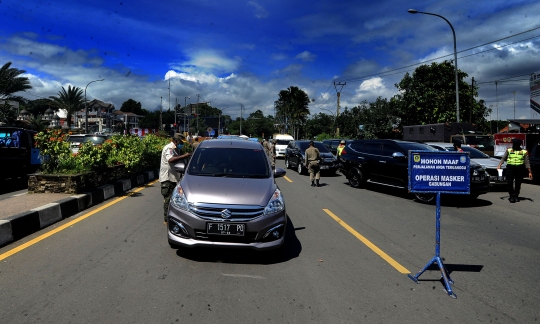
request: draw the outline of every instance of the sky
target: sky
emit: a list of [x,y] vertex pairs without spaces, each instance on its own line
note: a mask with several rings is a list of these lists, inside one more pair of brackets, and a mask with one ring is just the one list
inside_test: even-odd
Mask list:
[[88,100],[97,99],[114,104],[117,110],[128,99],[136,100],[147,110],[168,109],[176,104],[206,102],[234,118],[247,115],[261,109],[265,116],[274,115],[274,104],[281,90],[296,86],[305,91],[311,100],[309,108],[312,116],[319,113],[336,114],[338,91],[341,110],[358,106],[362,101],[373,102],[379,96],[390,99],[397,91],[395,84],[421,64],[454,59],[454,39],[450,25],[439,17],[425,14],[409,14],[408,9],[440,15],[447,19],[455,30],[458,68],[468,74],[467,83],[473,78],[479,87],[479,96],[493,111],[489,119],[531,118],[529,76],[540,69],[540,0],[492,0],[406,1],[390,0],[368,1],[363,0],[319,1],[293,0],[252,1],[222,0],[115,0],[71,1],[61,0],[0,0],[0,65],[11,62],[13,67],[24,70],[34,89],[16,94],[31,100],[57,95],[61,88],[70,85],[85,89]]

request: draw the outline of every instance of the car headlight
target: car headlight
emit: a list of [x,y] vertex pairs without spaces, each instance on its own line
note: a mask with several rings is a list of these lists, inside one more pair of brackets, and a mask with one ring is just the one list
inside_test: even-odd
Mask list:
[[284,200],[280,190],[276,189],[273,194],[266,207],[264,211],[264,215],[273,214],[282,211],[285,207]]
[[172,204],[175,208],[183,210],[188,211],[188,203],[183,190],[180,184],[178,184],[174,189],[170,200]]

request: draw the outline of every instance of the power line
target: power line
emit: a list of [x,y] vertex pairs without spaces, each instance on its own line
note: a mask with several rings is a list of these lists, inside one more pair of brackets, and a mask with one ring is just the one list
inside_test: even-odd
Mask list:
[[[428,60],[417,63],[411,64],[406,66],[368,75],[354,78],[341,80],[348,82],[354,82],[377,76],[389,76],[385,74],[392,72],[396,72],[403,73],[405,69],[441,59],[453,55],[452,53]],[[462,53],[491,44],[514,37],[539,29],[540,29],[540,26],[519,33],[489,42],[456,52],[458,53]],[[491,49],[471,54],[459,58],[469,57],[473,55],[477,55],[485,52],[519,43],[525,41],[535,38],[540,37],[540,34],[529,38],[512,43],[499,46],[496,48]],[[394,75],[394,73],[388,75]]]

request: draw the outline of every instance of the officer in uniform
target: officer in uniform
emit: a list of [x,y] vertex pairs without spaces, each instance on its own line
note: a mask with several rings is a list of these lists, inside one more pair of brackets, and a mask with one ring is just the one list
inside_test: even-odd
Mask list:
[[307,167],[310,175],[311,187],[315,186],[320,187],[320,182],[319,184],[320,176],[320,168],[319,163],[320,157],[320,153],[318,149],[314,147],[314,142],[310,140],[309,144],[309,148],[305,152],[305,164]]
[[527,168],[529,177],[532,180],[533,175],[530,166],[527,150],[521,148],[522,140],[513,137],[512,142],[512,148],[507,150],[501,159],[497,169],[500,169],[504,161],[507,161],[506,171],[506,175],[508,186],[508,191],[510,196],[509,201],[512,203],[518,202],[521,185],[523,177],[523,171]]

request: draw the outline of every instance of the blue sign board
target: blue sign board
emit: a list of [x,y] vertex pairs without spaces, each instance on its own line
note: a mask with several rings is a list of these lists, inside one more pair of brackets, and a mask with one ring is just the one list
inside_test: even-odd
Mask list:
[[429,151],[421,151],[413,150],[409,151],[408,168],[409,175],[408,188],[410,192],[437,193],[466,194],[470,194],[470,159],[469,154],[465,152]]

